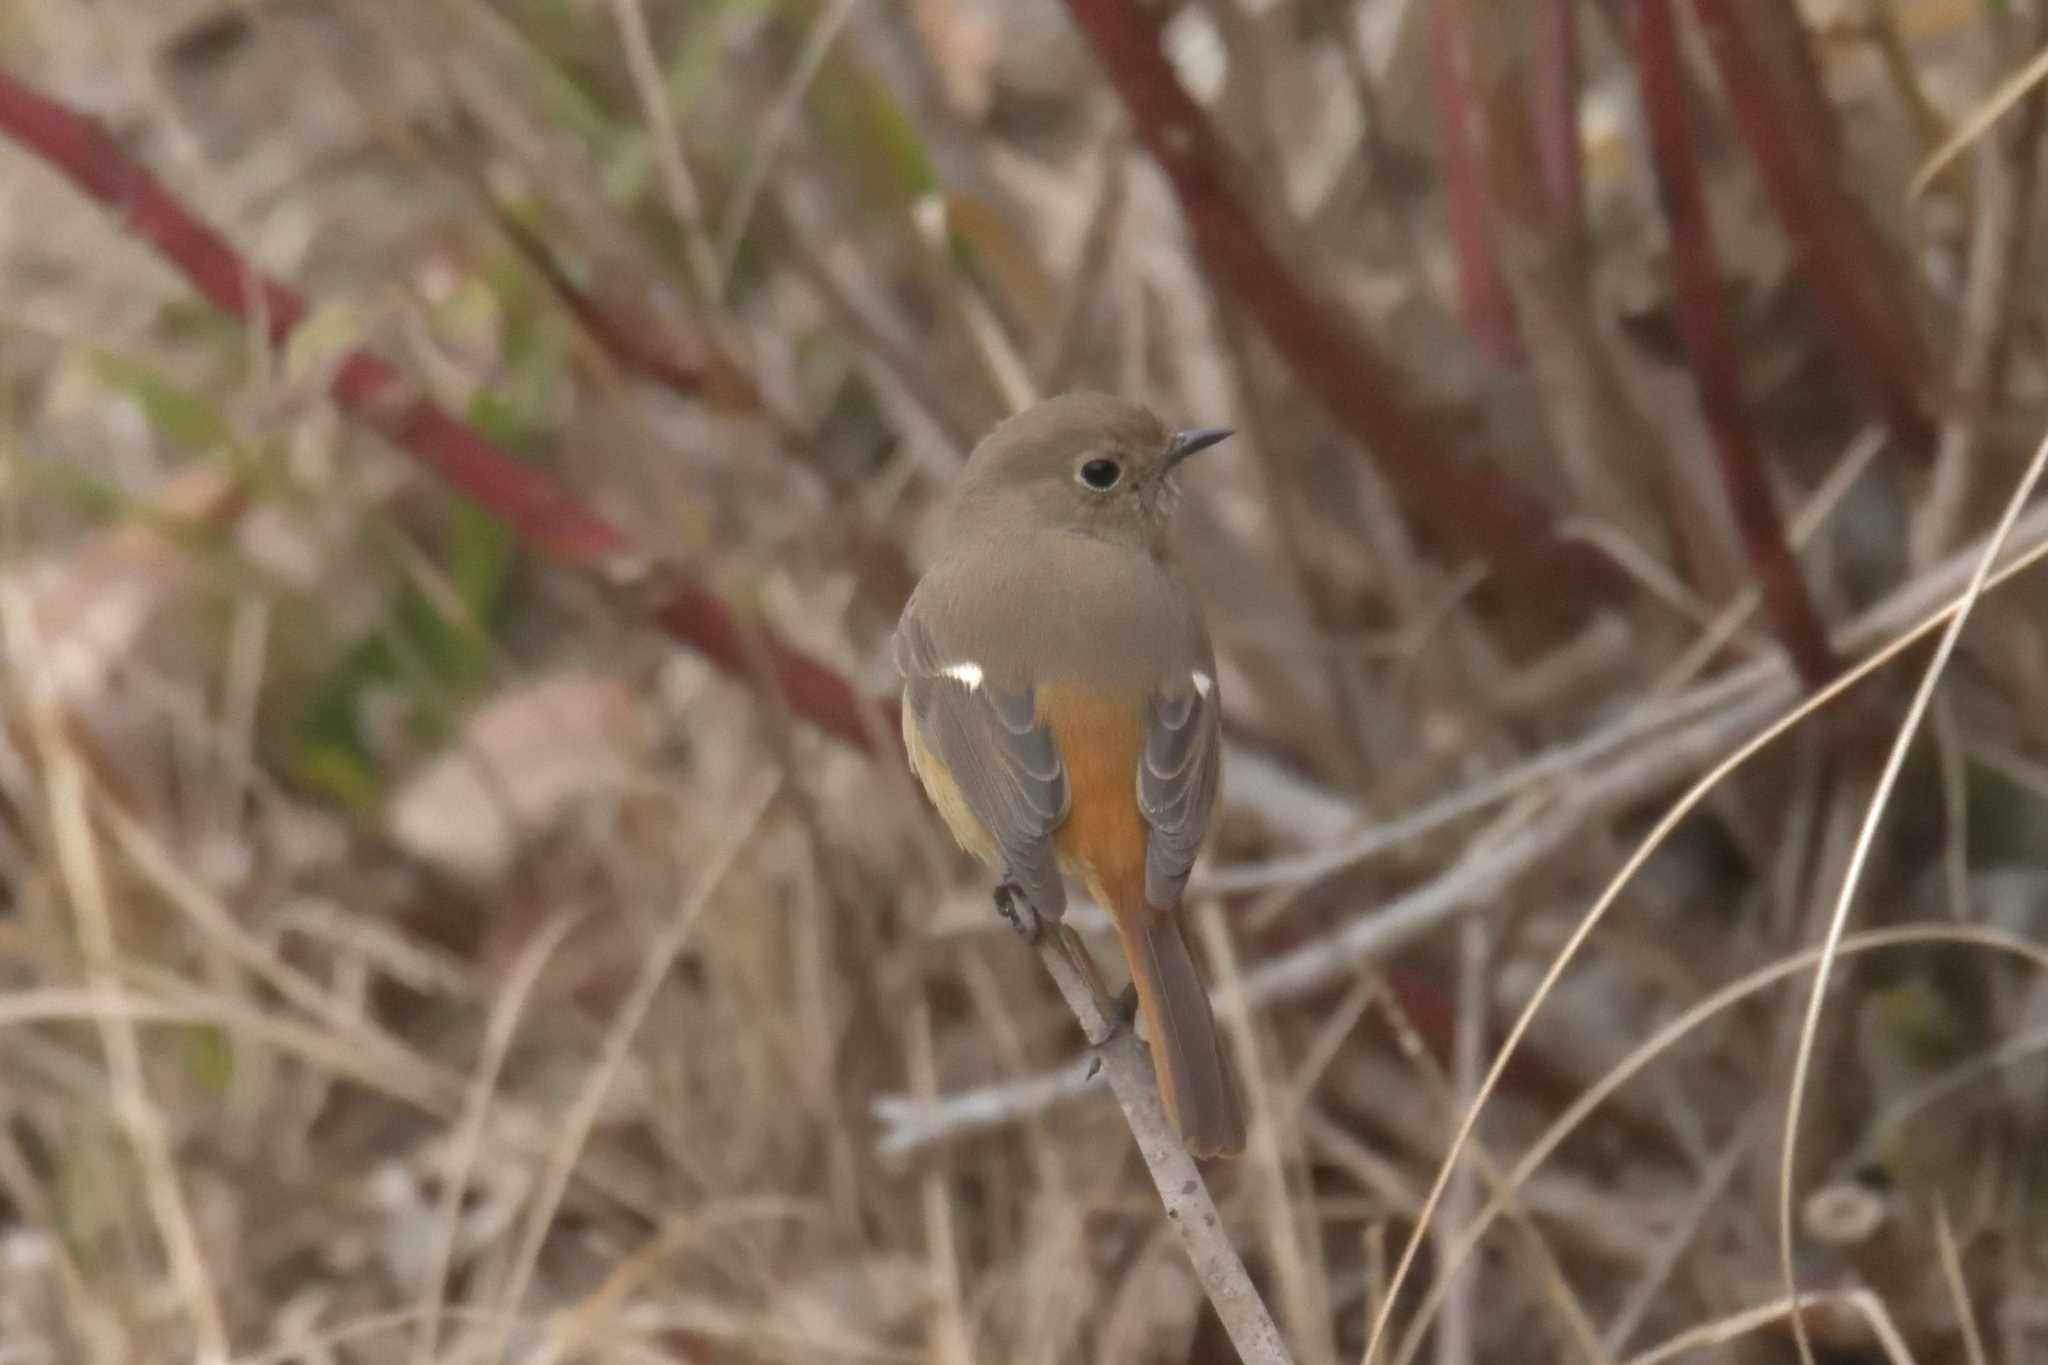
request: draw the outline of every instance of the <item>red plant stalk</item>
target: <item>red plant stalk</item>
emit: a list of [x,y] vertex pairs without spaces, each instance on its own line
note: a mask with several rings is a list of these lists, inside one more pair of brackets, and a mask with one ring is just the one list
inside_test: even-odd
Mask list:
[[1589,544],[1558,536],[1547,508],[1500,470],[1447,460],[1442,435],[1398,396],[1404,381],[1395,368],[1295,276],[1230,183],[1230,156],[1209,121],[1177,78],[1160,47],[1160,18],[1155,8],[1125,0],[1067,0],[1068,9],[1100,59],[1145,146],[1169,179],[1202,261],[1237,299],[1307,389],[1321,401],[1350,435],[1381,465],[1403,506],[1440,542],[1484,555],[1527,581],[1536,591],[1561,597],[1572,592],[1611,602],[1624,596],[1629,582],[1610,558]]
[[1529,20],[1536,25],[1533,89],[1531,93],[1536,138],[1556,234],[1568,242],[1584,242],[1585,232],[1583,147],[1579,127],[1580,68],[1578,0],[1534,0]]
[[[1890,257],[1872,225],[1861,230],[1850,218],[1863,212],[1838,182],[1833,165],[1815,164],[1814,157],[1837,155],[1825,128],[1806,128],[1773,86],[1773,77],[1753,43],[1750,22],[1772,16],[1746,13],[1731,0],[1692,0],[1722,82],[1735,128],[1756,163],[1776,212],[1797,249],[1799,269],[1815,303],[1832,349],[1868,402],[1906,446],[1930,451],[1935,429],[1928,409],[1931,368],[1910,317],[1883,305],[1871,291],[1895,292],[1896,278],[1858,280],[1858,270],[1878,267]],[[1803,42],[1796,9],[1774,19]],[[1810,70],[1803,84],[1814,84],[1813,99],[1826,98]],[[1801,138],[1820,149],[1812,156],[1802,154]],[[1808,58],[1803,49],[1792,57]]]
[[1824,684],[1837,670],[1824,627],[1788,543],[1744,408],[1736,344],[1723,299],[1704,194],[1686,107],[1678,36],[1671,0],[1631,0],[1629,33],[1659,191],[1668,224],[1676,278],[1676,298],[1682,334],[1723,484],[1770,623],[1809,688]]
[[[618,584],[653,580],[667,591],[654,617],[667,632],[730,674],[748,675],[740,622],[729,605],[702,585],[650,565],[620,531],[593,513],[550,474],[492,443],[473,427],[435,407],[392,365],[371,353],[356,350],[343,361],[332,380],[331,395],[342,409],[376,430],[509,526],[524,543],[563,566],[598,574]],[[262,317],[272,346],[281,348],[307,313],[306,305],[294,291],[261,275],[234,247],[129,155],[98,121],[40,93],[0,69],[0,131],[65,175],[79,189],[117,214],[123,227],[155,248],[209,303],[247,324]],[[775,682],[792,711],[844,741],[871,750],[875,736],[894,734],[895,710],[865,701],[844,676],[821,661],[763,632],[764,650]]]
[[1428,43],[1432,99],[1442,162],[1445,199],[1457,276],[1460,317],[1480,352],[1497,365],[1518,369],[1527,364],[1517,327],[1513,298],[1500,264],[1490,210],[1471,138],[1472,83],[1463,63],[1464,0],[1429,0]]

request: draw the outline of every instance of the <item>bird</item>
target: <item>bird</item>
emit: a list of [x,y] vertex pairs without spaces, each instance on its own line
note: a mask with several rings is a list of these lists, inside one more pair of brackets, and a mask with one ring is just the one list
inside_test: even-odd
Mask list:
[[1244,1146],[1245,1121],[1203,981],[1183,934],[1180,907],[1189,875],[1209,829],[1221,780],[1220,697],[1212,647],[1196,596],[1174,562],[1167,543],[1183,461],[1230,436],[1226,427],[1173,430],[1147,407],[1106,394],[1078,391],[1047,398],[1000,422],[975,446],[955,482],[934,555],[903,609],[891,646],[902,681],[902,727],[911,768],[958,843],[998,873],[995,906],[1031,941],[1066,911],[1068,878],[1084,886],[1113,921],[1166,1110],[1188,1151],[1203,1158],[1238,1154]]

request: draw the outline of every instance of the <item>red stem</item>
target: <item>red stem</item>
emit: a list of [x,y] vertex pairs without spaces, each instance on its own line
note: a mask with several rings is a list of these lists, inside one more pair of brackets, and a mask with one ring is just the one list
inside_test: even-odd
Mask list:
[[[261,275],[222,235],[194,215],[95,120],[41,94],[0,69],[0,131],[60,171],[87,195],[113,210],[125,229],[155,247],[213,306],[246,323],[265,318],[271,344],[280,348],[308,312],[296,292]],[[639,558],[623,533],[593,513],[549,473],[492,443],[478,431],[424,400],[397,369],[373,354],[357,350],[341,364],[330,388],[336,402],[509,525],[522,542],[566,567],[601,572],[624,570]],[[774,680],[791,710],[848,743],[871,749],[875,734],[894,734],[895,709],[866,703],[842,674],[764,631],[762,639]],[[654,618],[673,636],[728,672],[745,676],[749,670],[738,619],[729,605],[698,583],[662,577],[673,590]]]
[[1209,268],[1238,299],[1302,382],[1385,469],[1397,494],[1419,522],[1444,543],[1477,551],[1526,579],[1538,593],[1570,588],[1611,602],[1624,596],[1628,581],[1610,559],[1587,543],[1559,538],[1546,507],[1500,470],[1446,459],[1444,438],[1398,397],[1402,376],[1335,312],[1307,292],[1229,185],[1227,152],[1209,121],[1176,77],[1160,48],[1160,20],[1154,8],[1127,0],[1066,0],[1069,10],[1097,53],[1144,144],[1169,178],[1198,251]]
[[1457,274],[1460,313],[1468,333],[1481,352],[1498,365],[1518,369],[1527,363],[1518,332],[1513,301],[1496,252],[1496,239],[1467,115],[1472,100],[1471,81],[1463,65],[1464,42],[1459,30],[1465,22],[1464,0],[1431,0],[1427,34],[1432,96],[1440,149],[1445,200]]
[[1744,408],[1734,335],[1725,310],[1707,210],[1686,109],[1679,42],[1670,0],[1632,0],[1629,31],[1659,191],[1669,226],[1681,330],[1723,482],[1770,621],[1808,687],[1820,686],[1835,674],[1835,664],[1824,628],[1785,536]]
[[1544,182],[1552,208],[1552,221],[1558,235],[1568,241],[1581,242],[1585,235],[1583,153],[1579,126],[1580,66],[1578,0],[1538,0],[1533,18],[1538,27],[1535,45],[1534,119]]
[[[1735,6],[1727,0],[1694,0],[1694,6],[1714,59],[1737,132],[1755,160],[1777,214],[1796,247],[1798,263],[1835,354],[1869,402],[1906,446],[1930,450],[1934,428],[1924,404],[1929,371],[1907,320],[1892,317],[1856,279],[1857,263],[1874,264],[1848,240],[1844,215],[1861,212],[1834,181],[1832,166],[1810,165],[1799,149],[1802,135],[1811,143],[1827,130],[1800,127],[1771,87],[1772,81]],[[1787,22],[1797,24],[1796,10]]]

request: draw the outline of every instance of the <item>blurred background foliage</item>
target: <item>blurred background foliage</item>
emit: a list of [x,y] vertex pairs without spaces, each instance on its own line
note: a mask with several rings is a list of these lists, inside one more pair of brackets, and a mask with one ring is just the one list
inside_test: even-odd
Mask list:
[[[1216,632],[1233,744],[1223,812],[1193,910],[1265,1135],[1213,1181],[1301,1361],[1353,1360],[1476,1071],[1602,884],[1682,787],[1809,688],[1957,589],[2048,418],[2038,187],[2048,7],[2018,0],[13,0],[0,6],[0,69],[85,112],[310,311],[271,351],[22,145],[0,150],[0,639],[0,1361],[1208,1361],[1229,1359],[1109,1102],[1073,1084],[1078,1034],[906,780],[889,726],[888,637],[952,473],[987,426],[1043,393],[1101,387],[1239,434],[1193,479],[1179,532]],[[1624,1360],[1706,1322],[1736,1337],[1695,1359],[1796,1359],[1780,1317],[1737,1334],[1745,1310],[1777,1300],[1776,1171],[1802,990],[1759,979],[1613,1093],[1520,1187],[1470,1263],[1446,1276],[1457,1232],[1567,1106],[1686,1009],[1817,942],[1911,679],[1889,671],[1723,783],[1644,868],[1536,1020],[1397,1307],[1388,1358]],[[2048,944],[2048,603],[2024,576],[1981,606],[1883,826],[1853,923],[1978,936],[1860,952],[1839,964],[1799,1122],[1798,1273],[1835,1297],[1811,1325],[1828,1361],[1886,1359],[1871,1303],[1921,1363],[2048,1355],[2042,966],[2011,947]],[[548,551],[410,458],[388,419],[429,402],[582,499],[635,546],[632,574]],[[358,350],[394,364],[405,390],[345,411],[328,392]],[[877,697],[865,746],[822,691]]]

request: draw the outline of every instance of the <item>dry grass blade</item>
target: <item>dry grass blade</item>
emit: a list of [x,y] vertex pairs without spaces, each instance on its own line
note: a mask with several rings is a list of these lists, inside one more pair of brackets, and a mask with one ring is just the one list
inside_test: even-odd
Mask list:
[[141,1048],[133,1025],[116,1011],[102,1009],[120,999],[121,954],[110,896],[87,801],[88,783],[85,767],[66,734],[57,678],[47,672],[23,677],[20,663],[44,658],[33,610],[19,584],[0,584],[0,624],[4,624],[7,657],[15,663],[15,686],[22,691],[45,774],[48,819],[63,886],[69,899],[111,1080],[115,1124],[126,1136],[141,1171],[148,1207],[172,1275],[189,1317],[200,1365],[216,1365],[229,1357],[228,1335],[217,1285],[208,1265],[163,1117],[149,1093]]
[[1958,1327],[1961,1334],[1966,1365],[1988,1365],[1988,1360],[1972,1301],[1972,1297],[1961,1262],[1946,1201],[1938,1201],[1935,1216],[1937,1251],[1944,1280],[1951,1296]]
[[2048,49],[2044,49],[2009,77],[1976,108],[1935,151],[1913,177],[1908,190],[1908,200],[1917,200],[1960,154],[1974,144],[2048,76]]
[[1280,1110],[1275,1077],[1270,1070],[1242,989],[1242,971],[1219,907],[1213,899],[1202,904],[1195,921],[1208,961],[1215,966],[1219,1022],[1226,1025],[1235,1075],[1247,1116],[1274,1115],[1274,1122],[1251,1121],[1243,1161],[1263,1228],[1267,1256],[1272,1264],[1282,1311],[1304,1360],[1335,1362],[1335,1348],[1329,1337],[1328,1275],[1321,1262],[1319,1242],[1300,1221],[1303,1212],[1289,1193],[1289,1166],[1301,1162],[1298,1130],[1277,1120]]
[[1698,1187],[1629,1292],[1601,1340],[1611,1354],[1618,1354],[1628,1345],[1712,1211],[1720,1205],[1730,1183],[1762,1130],[1762,1110],[1754,1107],[1702,1174]]
[[[1720,1014],[1772,986],[1789,980],[1820,961],[1820,949],[1816,947],[1752,971],[1709,994],[1655,1031],[1578,1096],[1529,1146],[1505,1177],[1504,1184],[1450,1247],[1428,1292],[1423,1297],[1395,1358],[1402,1363],[1414,1359],[1448,1281],[1472,1253],[1495,1221],[1507,1211],[1508,1201],[1600,1105],[1653,1062]],[[1977,927],[1935,924],[1902,926],[1855,935],[1841,945],[1842,954],[1853,955],[1894,947],[1943,944],[1969,946],[2009,955],[2048,973],[2048,948],[2015,935]]]
[[[1557,1255],[1543,1235],[1518,1192],[1484,1143],[1476,1138],[1470,1143],[1472,1168],[1484,1179],[1491,1200],[1486,1208],[1503,1210],[1513,1223],[1530,1264],[1530,1273],[1581,1358],[1593,1365],[1611,1365],[1611,1355],[1598,1336],[1582,1302],[1573,1291]],[[1469,1354],[1474,1334],[1471,1323],[1461,1330],[1453,1325],[1459,1286],[1470,1282],[1459,1273],[1465,1265],[1462,1237],[1446,1227],[1439,1233],[1439,1253],[1448,1268],[1432,1285],[1426,1304],[1432,1316],[1440,1305],[1443,1310],[1443,1328],[1438,1337],[1438,1357],[1454,1352]],[[1444,1109],[1446,1122],[1455,1123],[1467,1102],[1451,1086],[1391,991],[1381,982],[1377,994],[1406,1053]],[[1398,1358],[1404,1365],[1420,1351],[1428,1318],[1420,1315]],[[1471,1215],[1471,1199],[1445,1199],[1447,1221],[1456,1222]],[[1478,1055],[1472,1055],[1463,1092],[1468,1095],[1479,1074]],[[1474,920],[1462,928],[1462,936],[1472,936]],[[1474,1304],[1489,1300],[1474,1295]],[[1469,1050],[1461,1041],[1458,1051]]]
[[[1799,1125],[1819,1022],[1835,954],[1847,925],[1850,906],[1874,842],[1876,831],[1935,690],[2019,514],[2048,464],[2048,437],[2044,437],[2013,493],[1937,645],[1901,723],[1852,846],[1841,887],[1831,911],[1823,950],[1801,1025],[1790,1082],[1779,1175],[1778,1198],[1778,1234],[1780,1267],[1788,1296],[1798,1293],[1793,1262],[1794,1217],[1793,1190]],[[1812,1365],[1812,1349],[1803,1317],[1795,1312],[1792,1320],[1795,1339],[1804,1365]]]
[[[1487,1099],[1494,1091],[1534,1017],[1627,884],[1680,823],[1725,778],[1786,733],[1943,625],[1960,609],[1963,599],[1959,596],[1898,635],[1766,727],[1717,764],[1688,789],[1645,836],[1560,947],[1531,998],[1510,1029],[1438,1171],[1420,1217],[1395,1268],[1388,1298],[1371,1330],[1363,1365],[1370,1365],[1388,1325],[1389,1313],[1416,1255],[1452,1169]],[[2048,555],[2048,544],[2037,546],[1978,585],[1986,591]]]
[[607,1029],[598,1058],[574,1103],[562,1120],[560,1136],[549,1157],[528,1208],[525,1228],[501,1295],[501,1308],[508,1325],[500,1331],[494,1354],[504,1355],[510,1315],[518,1313],[556,1212],[572,1178],[581,1150],[647,1013],[710,902],[755,835],[782,785],[779,778],[770,778],[734,805],[734,816],[695,882],[647,948],[638,974]]
[[429,1250],[421,1301],[414,1327],[412,1354],[413,1365],[431,1365],[438,1347],[438,1331],[446,1300],[447,1280],[468,1180],[480,1149],[498,1078],[531,994],[550,958],[568,935],[581,924],[581,915],[567,912],[554,918],[526,945],[506,977],[486,1025],[484,1041],[464,1102],[464,1109],[452,1141],[439,1212],[437,1236]]
[[850,18],[858,0],[832,0],[809,28],[786,85],[764,122],[760,137],[752,144],[746,169],[732,194],[723,225],[717,235],[713,303],[724,294],[763,191],[771,181],[778,162],[796,128],[803,101]]
[[[730,1361],[1460,1365],[1794,1354],[1772,1220],[1786,1066],[1817,975],[1833,973],[1805,1097],[1802,1185],[1887,1170],[1885,1240],[1800,1243],[1803,1299],[1815,1347],[1889,1362],[2027,1359],[2042,1294],[2024,1180],[2048,1033],[2048,881],[2031,834],[2048,806],[2048,642],[2011,591],[1977,608],[1861,873],[1897,867],[1897,931],[1826,919],[1882,759],[1865,725],[1811,734],[1816,706],[1904,703],[1964,601],[2048,556],[2048,489],[1990,540],[2044,424],[2035,157],[2048,110],[2048,5],[1939,0],[1296,0],[717,0],[444,0],[441,4],[23,0],[0,24],[0,595],[0,975],[0,1365],[307,1365]],[[1161,1111],[1140,1024],[1123,1029],[1087,962],[1021,955],[902,764],[888,637],[920,565],[943,553],[961,458],[1002,411],[1085,387],[1241,436],[1188,474],[1172,541],[1205,606],[1227,718],[1225,780],[1185,913],[1251,1126],[1242,1160],[1192,1162]],[[1064,927],[1107,949],[1110,917],[1077,896]]]
[[1657,1365],[1706,1347],[1726,1344],[1752,1332],[1821,1306],[1841,1306],[1862,1318],[1891,1365],[1915,1365],[1914,1358],[1881,1299],[1869,1291],[1860,1289],[1840,1292],[1816,1292],[1732,1313],[1684,1332],[1650,1350],[1630,1358],[1624,1365]]
[[611,6],[632,79],[644,113],[652,128],[656,163],[668,203],[684,235],[686,257],[701,299],[708,304],[717,299],[720,288],[721,270],[707,234],[701,197],[684,155],[680,136],[641,0],[612,0]]

